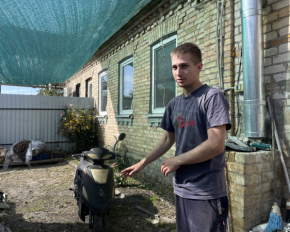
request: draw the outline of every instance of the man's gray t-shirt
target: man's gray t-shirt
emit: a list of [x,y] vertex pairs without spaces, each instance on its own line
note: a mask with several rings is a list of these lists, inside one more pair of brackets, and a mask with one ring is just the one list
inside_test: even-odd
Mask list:
[[[208,139],[207,130],[215,126],[220,126],[225,124],[228,131],[231,127],[229,116],[229,105],[227,100],[223,94],[218,89],[212,88],[207,85],[203,85],[186,97],[183,94],[172,99],[168,104],[161,123],[161,128],[167,131],[175,133],[176,150],[175,157],[193,149]],[[224,152],[211,159],[200,163],[180,166],[174,173],[173,178],[174,193],[183,198],[205,200],[219,198],[227,195],[225,176],[224,171],[225,163]]]

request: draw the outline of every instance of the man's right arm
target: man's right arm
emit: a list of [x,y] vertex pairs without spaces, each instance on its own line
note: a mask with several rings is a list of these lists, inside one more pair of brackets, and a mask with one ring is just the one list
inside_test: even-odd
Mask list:
[[172,146],[175,142],[175,134],[176,133],[172,132],[165,131],[165,133],[163,137],[156,145],[152,151],[143,159],[139,162],[132,166],[125,169],[121,172],[121,176],[125,175],[124,176],[126,177],[128,176],[130,177],[135,173],[139,172],[149,164],[157,159],[167,152]]

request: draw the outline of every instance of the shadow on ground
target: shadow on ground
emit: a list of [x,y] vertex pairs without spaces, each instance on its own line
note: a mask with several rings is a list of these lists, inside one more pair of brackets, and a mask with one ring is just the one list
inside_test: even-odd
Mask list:
[[[157,214],[158,212],[157,208],[152,205],[148,205],[147,199],[140,195],[136,195],[129,198],[122,200],[117,199],[108,216],[108,226],[106,231],[114,232],[121,231],[165,231],[175,231],[175,224],[160,221],[155,225],[151,224],[154,220],[149,216],[134,209],[135,205],[142,205],[144,208],[144,202],[147,202],[148,210],[153,213]],[[45,218],[45,215],[49,215],[50,221],[34,221],[35,216],[25,217],[21,214],[17,214],[16,204],[9,201],[10,209],[5,212],[7,215],[2,223],[6,226],[11,229],[12,232],[29,232],[40,231],[49,232],[47,231],[56,232],[90,232],[94,229],[90,229],[88,223],[88,217],[86,217],[86,224],[79,220],[75,222],[65,221],[64,219],[63,223],[55,223],[49,212],[39,212],[35,214]],[[59,217],[63,217],[65,215],[60,215]]]
[[[72,183],[75,168],[66,162],[61,163],[40,165],[29,167],[10,167],[8,171],[15,171],[0,176],[1,190],[8,194],[8,202],[10,209],[5,211],[6,215],[2,223],[12,230],[12,232],[32,232],[36,231],[51,232],[81,232],[94,231],[88,227],[88,216],[85,223],[80,220],[77,213],[78,209],[75,201],[69,188]],[[111,232],[124,231],[148,231],[152,232],[171,231],[175,231],[175,223],[170,221],[163,220],[167,215],[167,205],[155,204],[162,200],[149,193],[136,185],[132,188],[129,187],[119,188],[121,192],[124,192],[126,197],[122,199],[116,198],[108,217],[108,224],[107,231]],[[136,206],[146,210],[152,214],[150,215],[136,210]],[[155,220],[151,216],[156,214],[163,215]]]

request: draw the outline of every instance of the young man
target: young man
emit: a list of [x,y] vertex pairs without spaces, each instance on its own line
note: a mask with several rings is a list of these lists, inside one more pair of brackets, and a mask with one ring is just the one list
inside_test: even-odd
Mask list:
[[164,161],[161,166],[161,172],[166,176],[173,171],[173,182],[176,204],[176,223],[178,232],[226,232],[226,221],[228,209],[228,202],[224,169],[225,163],[224,156],[226,131],[231,128],[228,111],[229,105],[225,97],[219,90],[202,84],[199,79],[199,75],[202,69],[202,59],[200,49],[195,45],[191,43],[184,43],[174,49],[171,53],[173,75],[177,83],[183,90],[183,94],[171,100],[168,104],[162,120],[161,126],[165,131],[164,136],[149,154],[142,160],[138,163],[122,171],[121,175],[130,176],[140,171],[146,166],[167,152],[175,142],[176,144],[176,152],[175,157],[169,158]]

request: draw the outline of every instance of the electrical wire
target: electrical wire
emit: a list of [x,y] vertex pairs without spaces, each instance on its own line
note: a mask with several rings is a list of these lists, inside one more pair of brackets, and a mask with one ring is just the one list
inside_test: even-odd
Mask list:
[[[234,95],[236,96],[237,101],[238,117],[238,125],[236,130],[235,135],[236,136],[238,132],[240,124],[240,120],[241,116],[239,106],[239,94]],[[241,68],[242,56],[242,47],[241,50],[241,55],[239,67],[239,71],[238,75],[237,84],[239,84],[241,72]]]
[[220,59],[219,65],[220,71],[220,86],[223,88],[224,87],[223,82],[223,70],[222,65],[223,49],[223,24],[222,26],[223,21],[223,17],[224,3],[225,0],[223,0],[222,3],[221,7],[220,22],[220,55],[219,59]]
[[220,68],[219,57],[220,56],[219,53],[219,42],[220,40],[218,27],[220,18],[219,13],[220,13],[219,9],[220,3],[220,1],[217,1],[217,17],[216,32],[216,43],[217,49],[216,47],[217,63],[218,70],[219,80],[219,84],[220,82],[221,72]]
[[241,54],[239,68],[239,72],[238,77],[237,84],[239,84],[241,71],[241,67],[242,55],[242,46],[241,49]]
[[241,115],[239,109],[239,96],[240,95],[236,94],[237,103],[238,113],[237,117],[238,119],[238,124],[235,134],[236,137],[239,129],[240,123],[240,119]]

